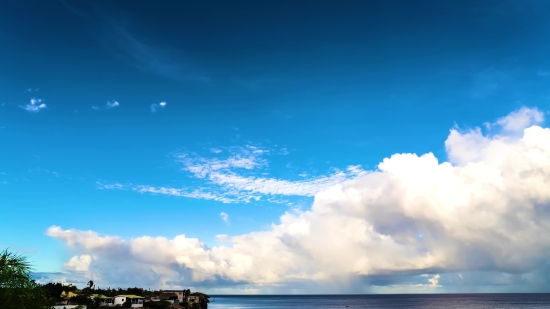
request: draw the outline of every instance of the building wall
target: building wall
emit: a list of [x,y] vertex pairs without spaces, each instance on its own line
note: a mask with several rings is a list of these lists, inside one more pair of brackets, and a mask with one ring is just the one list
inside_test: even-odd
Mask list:
[[121,305],[126,301],[126,297],[115,297],[114,300],[114,305]]
[[[125,304],[123,303],[126,301],[127,297],[118,297],[118,296],[114,298],[114,302],[113,306]],[[143,306],[143,302],[142,300],[142,304],[132,304],[132,308],[142,308]]]
[[188,302],[191,303],[198,303],[200,302],[200,298],[197,296],[189,296],[187,299]]
[[182,290],[163,290],[163,292],[171,293],[175,293],[177,296],[180,303],[183,302],[184,298],[184,291]]

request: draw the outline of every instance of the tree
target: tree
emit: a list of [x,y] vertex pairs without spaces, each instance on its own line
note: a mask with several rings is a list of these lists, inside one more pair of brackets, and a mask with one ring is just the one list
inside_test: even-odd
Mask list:
[[133,288],[127,288],[127,290],[126,290],[128,294],[135,295],[141,295],[139,296],[143,295],[143,291],[144,292],[142,288],[135,287]]
[[6,250],[0,252],[0,308],[5,309],[39,309],[46,308],[46,297],[44,291],[39,284],[32,280],[32,265],[27,261],[26,257],[9,252]]
[[51,306],[55,305],[56,303],[62,299],[61,296],[64,286],[60,283],[48,283],[44,285],[42,285],[42,289],[44,290],[45,295],[47,299],[47,304]]
[[92,306],[93,304],[93,300],[88,297],[89,296],[84,294],[80,294],[71,298],[71,303],[75,303],[79,305],[88,306]]

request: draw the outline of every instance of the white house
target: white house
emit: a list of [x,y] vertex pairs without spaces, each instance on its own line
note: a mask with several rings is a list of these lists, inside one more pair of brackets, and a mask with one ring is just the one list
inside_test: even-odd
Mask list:
[[131,307],[134,308],[142,308],[143,306],[144,301],[144,297],[133,295],[118,295],[114,297],[113,307],[114,306],[119,305],[123,305],[126,301],[130,301],[132,305]]
[[108,297],[104,295],[97,294],[93,294],[92,293],[91,298],[95,300],[98,299],[100,300],[100,306],[113,306],[114,300],[114,298],[112,297]]

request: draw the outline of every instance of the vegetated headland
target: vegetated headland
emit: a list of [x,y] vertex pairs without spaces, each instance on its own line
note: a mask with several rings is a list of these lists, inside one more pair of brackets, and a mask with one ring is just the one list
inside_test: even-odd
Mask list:
[[85,288],[79,289],[76,285],[57,283],[38,284],[32,277],[32,266],[25,256],[5,250],[0,252],[0,309],[100,309],[117,307],[124,308],[173,308],[206,309],[210,300],[208,295],[198,292],[192,292],[188,289],[176,290],[156,290],[152,291],[137,287],[124,289],[120,288],[112,288],[102,289],[98,287],[90,280]]
[[48,283],[41,286],[46,295],[47,301],[47,305],[57,309],[68,309],[79,308],[86,309],[125,308],[173,308],[206,309],[210,300],[208,295],[198,292],[193,292],[189,289],[175,290],[149,290],[136,287],[123,289],[121,288],[110,288],[103,289],[95,286],[92,280],[88,284],[85,288],[80,289],[75,285],[64,285],[61,283]]

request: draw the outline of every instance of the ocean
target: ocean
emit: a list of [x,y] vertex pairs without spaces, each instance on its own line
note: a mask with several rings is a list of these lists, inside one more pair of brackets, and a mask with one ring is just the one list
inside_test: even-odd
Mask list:
[[209,309],[264,308],[262,309],[277,308],[367,308],[371,309],[386,308],[425,308],[429,309],[444,308],[490,309],[495,308],[550,308],[550,294],[433,294],[429,295],[406,294],[402,295],[309,295],[259,296],[212,296],[213,302],[209,304]]

